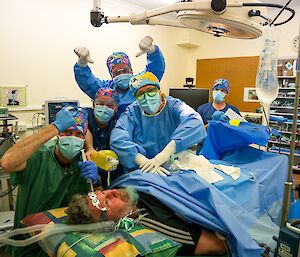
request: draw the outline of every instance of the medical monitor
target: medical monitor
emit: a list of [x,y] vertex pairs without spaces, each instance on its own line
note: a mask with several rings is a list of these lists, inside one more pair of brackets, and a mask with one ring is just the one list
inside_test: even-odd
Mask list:
[[79,100],[60,99],[54,100],[46,100],[45,103],[44,111],[45,117],[45,124],[51,124],[56,118],[56,113],[60,111],[62,108],[66,106],[79,107]]
[[179,88],[175,88],[177,89],[169,89],[169,95],[175,98],[178,98],[183,101],[190,106],[195,110],[197,110],[198,107],[203,104],[209,102],[209,89],[201,88],[187,88],[189,89],[183,88],[185,89]]

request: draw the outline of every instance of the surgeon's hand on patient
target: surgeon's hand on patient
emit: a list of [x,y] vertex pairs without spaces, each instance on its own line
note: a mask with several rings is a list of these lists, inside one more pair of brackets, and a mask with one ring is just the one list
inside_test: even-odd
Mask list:
[[56,115],[56,120],[53,122],[51,123],[61,132],[65,130],[74,125],[75,125],[75,122],[73,116],[71,112],[65,108],[62,108]]
[[88,49],[85,47],[79,46],[81,47],[76,47],[74,50],[74,51],[78,57],[78,61],[77,62],[80,66],[85,67],[83,66],[87,66],[88,63],[94,63],[94,61],[90,58],[90,54]]
[[[156,164],[153,157],[153,159],[149,159],[143,155],[139,153],[138,153],[136,157],[135,156],[135,161],[136,163],[139,167],[142,172],[156,173],[161,175],[165,175],[165,176],[170,174],[169,171],[168,171],[159,165],[157,167],[157,162]],[[153,169],[148,170],[148,169],[145,168],[150,168],[150,164]],[[157,168],[154,168],[155,166]]]
[[98,168],[94,162],[90,161],[86,161],[82,162],[78,162],[78,166],[81,171],[81,177],[82,177],[86,180],[91,179],[93,184],[94,185],[98,183]]
[[153,44],[153,39],[149,36],[144,37],[140,42],[139,45],[140,50],[136,55],[136,57],[138,57],[143,54],[145,53],[149,53],[150,54],[154,52],[155,52],[155,46]]

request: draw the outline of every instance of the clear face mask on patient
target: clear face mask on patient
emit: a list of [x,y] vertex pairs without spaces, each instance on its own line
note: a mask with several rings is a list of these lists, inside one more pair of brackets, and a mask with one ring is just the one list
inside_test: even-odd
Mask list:
[[58,147],[63,157],[69,160],[73,159],[77,154],[79,154],[84,145],[84,139],[73,136],[60,136],[59,139],[58,143]]
[[217,90],[218,91],[213,91],[213,99],[216,101],[214,102],[220,103],[224,101],[225,97],[225,93],[221,91]]
[[161,103],[161,98],[160,93],[159,95],[157,91],[156,94],[152,96],[145,94],[144,98],[143,100],[137,99],[140,107],[145,113],[150,114],[154,114],[158,111],[160,106],[162,102]]
[[113,80],[116,86],[120,89],[126,91],[129,87],[129,82],[132,76],[132,74],[130,73],[126,74],[121,74],[113,78]]

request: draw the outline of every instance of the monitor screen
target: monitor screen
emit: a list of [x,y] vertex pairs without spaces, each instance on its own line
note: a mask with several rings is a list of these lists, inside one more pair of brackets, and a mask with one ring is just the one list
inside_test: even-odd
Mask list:
[[197,110],[198,107],[203,104],[209,102],[209,89],[198,89],[200,88],[194,89],[185,89],[177,88],[175,89],[169,89],[169,95],[175,98],[178,98],[183,101],[190,106],[195,110]]
[[66,106],[79,107],[79,101],[77,100],[48,100],[46,101],[45,102],[45,123],[47,124],[51,124],[56,118],[56,113],[60,111],[62,108]]

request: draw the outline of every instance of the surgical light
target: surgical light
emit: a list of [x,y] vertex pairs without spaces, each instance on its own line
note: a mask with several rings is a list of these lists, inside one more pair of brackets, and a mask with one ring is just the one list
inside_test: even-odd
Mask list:
[[[251,39],[256,38],[262,35],[262,26],[272,22],[266,17],[267,11],[266,6],[271,7],[282,8],[291,12],[291,16],[285,21],[274,25],[280,25],[287,22],[294,17],[295,13],[293,9],[276,4],[262,3],[256,0],[246,0],[246,4],[238,0],[184,0],[162,7],[137,13],[132,13],[128,16],[104,16],[104,12],[100,9],[100,0],[94,0],[94,6],[90,14],[92,26],[99,27],[105,23],[110,23],[129,22],[133,25],[162,25],[174,27],[191,28],[208,33],[210,33],[218,37],[222,36],[227,37],[245,39]],[[164,14],[176,13],[176,19],[168,17],[162,17]]]

